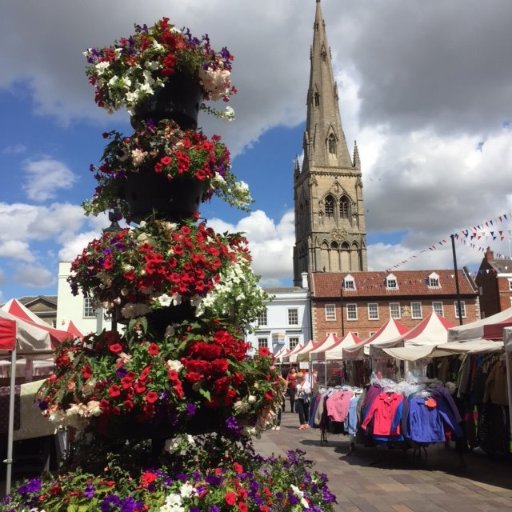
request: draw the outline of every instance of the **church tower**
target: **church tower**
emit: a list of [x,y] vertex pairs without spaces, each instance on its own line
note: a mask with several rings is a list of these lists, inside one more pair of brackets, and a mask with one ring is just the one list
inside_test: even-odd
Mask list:
[[304,160],[301,167],[296,160],[294,169],[295,242],[294,253],[294,285],[300,286],[302,272],[354,272],[367,270],[365,214],[359,152],[355,142],[352,157],[350,156],[342,126],[338,101],[338,93],[333,74],[330,49],[328,45],[320,0],[316,1],[313,43],[310,54],[310,78],[307,96],[307,121],[303,141]]

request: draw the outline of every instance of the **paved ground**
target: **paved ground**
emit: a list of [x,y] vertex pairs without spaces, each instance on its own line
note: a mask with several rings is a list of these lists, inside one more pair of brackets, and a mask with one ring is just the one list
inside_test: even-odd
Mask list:
[[351,452],[349,438],[341,435],[328,435],[326,446],[321,446],[319,430],[298,431],[298,415],[287,412],[283,414],[281,430],[265,432],[255,443],[256,448],[262,455],[279,455],[296,448],[306,451],[310,459],[316,462],[315,470],[328,474],[330,490],[337,496],[338,504],[336,510],[343,512],[482,512],[489,511],[512,512],[512,460],[493,459],[482,453],[467,453],[462,460],[453,449],[446,449],[440,445],[433,445],[427,448],[427,456],[414,457],[412,450],[406,451],[381,447],[369,448],[357,445]]

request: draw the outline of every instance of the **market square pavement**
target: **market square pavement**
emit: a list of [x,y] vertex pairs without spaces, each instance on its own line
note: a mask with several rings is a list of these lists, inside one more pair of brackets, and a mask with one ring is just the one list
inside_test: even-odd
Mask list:
[[477,450],[459,456],[453,447],[446,448],[442,445],[431,445],[419,456],[411,450],[391,449],[383,447],[366,447],[358,445],[352,451],[349,438],[343,435],[327,434],[327,444],[322,446],[320,429],[297,430],[299,423],[297,413],[284,412],[280,430],[270,430],[263,433],[260,439],[255,440],[256,451],[264,456],[285,455],[288,450],[301,449],[307,453],[307,458],[315,462],[314,470],[327,474],[329,480],[328,487],[337,497],[336,512],[512,512],[512,458],[493,458]]

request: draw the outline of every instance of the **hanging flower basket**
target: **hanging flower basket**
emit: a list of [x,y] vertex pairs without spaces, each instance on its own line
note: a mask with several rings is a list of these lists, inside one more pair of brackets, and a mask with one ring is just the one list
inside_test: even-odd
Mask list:
[[144,121],[152,120],[155,124],[164,119],[172,119],[184,130],[197,128],[197,121],[202,94],[201,88],[197,81],[182,73],[178,73],[169,77],[163,87],[155,91],[154,94],[146,98],[136,105],[132,110],[131,123],[133,128],[137,129],[143,126]]

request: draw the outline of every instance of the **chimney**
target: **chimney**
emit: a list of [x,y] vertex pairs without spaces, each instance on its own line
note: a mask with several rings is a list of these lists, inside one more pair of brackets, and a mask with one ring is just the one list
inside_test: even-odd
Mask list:
[[306,272],[302,272],[301,275],[302,282],[301,287],[305,289],[307,289],[309,288],[308,283],[308,275]]
[[485,255],[485,258],[488,263],[492,263],[494,260],[494,254],[490,247],[487,247]]

